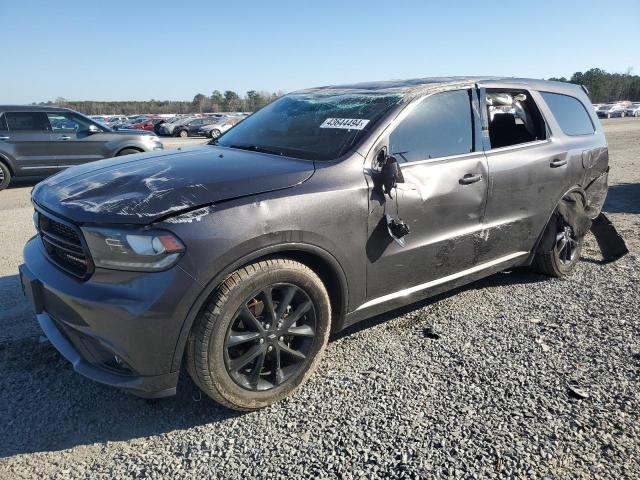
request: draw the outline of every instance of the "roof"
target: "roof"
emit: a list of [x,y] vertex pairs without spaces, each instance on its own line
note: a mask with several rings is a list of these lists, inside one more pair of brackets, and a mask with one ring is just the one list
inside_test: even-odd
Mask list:
[[16,111],[25,112],[31,111],[32,112],[52,112],[69,111],[69,109],[58,107],[53,106],[31,105],[0,105],[0,112],[12,112]]
[[349,92],[356,93],[399,93],[410,97],[458,85],[467,85],[479,82],[489,87],[491,83],[502,84],[507,83],[515,87],[528,88],[536,90],[551,91],[564,93],[575,92],[576,89],[581,90],[580,86],[569,83],[536,79],[492,76],[462,76],[458,77],[430,77],[402,80],[377,81],[351,84],[325,86],[302,90],[295,93],[345,93]]

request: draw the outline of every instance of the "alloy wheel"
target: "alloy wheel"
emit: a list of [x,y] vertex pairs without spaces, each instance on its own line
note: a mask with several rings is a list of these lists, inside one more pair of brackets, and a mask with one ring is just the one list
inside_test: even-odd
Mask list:
[[316,315],[315,308],[308,294],[301,288],[294,284],[271,284],[252,295],[239,307],[226,334],[224,352],[225,366],[228,373],[235,382],[244,389],[255,391],[266,391],[277,387],[291,379],[311,360],[309,355],[316,336]]
[[578,248],[578,243],[573,232],[573,229],[567,224],[563,222],[562,226],[556,237],[556,251],[560,262],[566,265],[570,264],[574,261]]
[[5,180],[5,176],[4,172],[2,168],[0,168],[0,186]]

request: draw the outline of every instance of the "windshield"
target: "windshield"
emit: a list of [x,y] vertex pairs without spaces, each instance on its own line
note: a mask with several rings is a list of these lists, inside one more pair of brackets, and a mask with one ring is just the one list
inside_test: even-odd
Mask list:
[[215,143],[222,146],[260,151],[310,160],[331,160],[339,157],[351,149],[371,128],[386,113],[402,99],[401,94],[354,93],[331,93],[324,92],[286,95],[250,116],[219,138]]

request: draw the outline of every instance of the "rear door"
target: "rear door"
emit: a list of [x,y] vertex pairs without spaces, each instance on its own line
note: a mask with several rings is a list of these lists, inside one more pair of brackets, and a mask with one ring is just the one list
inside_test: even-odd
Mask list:
[[[515,85],[491,83],[487,86],[479,85],[479,93],[483,123],[483,141],[488,163],[489,175],[489,192],[485,216],[484,234],[487,244],[483,259],[488,260],[517,252],[530,252],[550,215],[563,195],[571,186],[571,179],[582,158],[577,158],[568,151],[566,143],[552,136],[548,125],[546,107],[538,92],[523,89],[521,84]],[[519,108],[503,108],[503,112],[497,113],[495,102],[510,96],[511,100],[521,98],[513,103]]]
[[89,131],[89,126],[94,125],[102,131],[103,127],[87,118],[72,112],[47,112],[48,118],[52,128],[52,148],[57,158],[57,164],[59,168],[63,168],[111,157],[110,152],[106,145],[107,139],[101,132],[93,133]]
[[54,153],[51,148],[51,130],[46,114],[42,112],[26,112],[5,112],[3,125],[6,121],[6,130],[0,133],[0,146],[5,154],[13,159],[17,175],[46,175],[57,171],[57,165]]

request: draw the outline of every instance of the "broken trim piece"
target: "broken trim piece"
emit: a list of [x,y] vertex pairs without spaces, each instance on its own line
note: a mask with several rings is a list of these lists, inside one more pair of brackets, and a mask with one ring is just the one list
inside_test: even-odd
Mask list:
[[385,295],[366,302],[356,309],[356,311],[362,310],[367,308],[418,292],[456,279],[464,277],[477,272],[481,271],[522,256],[527,256],[531,252],[521,251],[510,254],[456,273],[409,288]]

